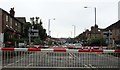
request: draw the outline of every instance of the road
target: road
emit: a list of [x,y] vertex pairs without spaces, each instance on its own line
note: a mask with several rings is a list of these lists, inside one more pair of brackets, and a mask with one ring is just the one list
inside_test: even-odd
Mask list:
[[3,60],[3,64],[2,62],[3,67],[8,68],[37,68],[35,67],[40,68],[74,68],[72,67],[77,68],[118,68],[119,66],[119,62],[120,58],[110,55],[107,52],[106,54],[91,52],[92,53],[86,52],[88,53],[82,52],[78,53],[70,52],[43,52],[35,51],[37,52],[32,52],[28,54],[29,53],[21,53],[21,55],[19,56],[15,56],[17,57],[10,58]]

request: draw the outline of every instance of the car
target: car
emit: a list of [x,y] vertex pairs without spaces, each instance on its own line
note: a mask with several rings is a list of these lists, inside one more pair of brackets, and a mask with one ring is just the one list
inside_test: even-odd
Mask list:
[[49,48],[49,46],[39,45],[34,45],[34,48]]
[[116,40],[115,43],[114,49],[120,49],[120,40]]
[[78,43],[74,43],[76,44],[69,44],[69,46],[66,46],[70,49],[81,49],[82,48],[82,44]]
[[116,44],[115,49],[120,49],[120,44]]
[[74,45],[70,45],[66,47],[70,49],[75,49],[75,46]]
[[34,48],[39,48],[39,45],[34,45]]

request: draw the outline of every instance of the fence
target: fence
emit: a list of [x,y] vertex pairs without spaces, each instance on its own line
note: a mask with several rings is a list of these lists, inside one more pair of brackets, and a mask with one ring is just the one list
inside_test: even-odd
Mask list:
[[73,49],[57,48],[49,48],[45,49],[37,48],[0,48],[0,53],[2,53],[2,68],[37,68],[35,67],[40,68],[118,68],[120,67],[119,63],[120,65],[120,50],[107,50],[91,49]]

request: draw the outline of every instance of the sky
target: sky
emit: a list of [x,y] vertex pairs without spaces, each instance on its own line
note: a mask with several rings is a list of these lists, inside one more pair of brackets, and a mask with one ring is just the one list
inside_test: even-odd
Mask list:
[[[118,21],[118,3],[120,0],[0,0],[0,8],[1,8],[6,11],[9,12],[10,8],[14,7],[15,11],[15,17],[26,17],[26,19],[29,23],[30,19],[30,17],[40,17],[43,23],[43,27],[45,28],[47,33],[48,33],[48,21],[50,18],[50,31],[51,31],[50,35],[53,37],[74,37],[74,26],[76,27],[75,32],[75,36],[77,36],[83,32],[87,29],[91,30],[90,29],[92,25],[93,27],[95,23],[95,12],[94,10],[96,6],[96,22],[99,28],[105,28]],[[89,8],[84,8],[86,6]],[[52,19],[55,18],[55,20]]]

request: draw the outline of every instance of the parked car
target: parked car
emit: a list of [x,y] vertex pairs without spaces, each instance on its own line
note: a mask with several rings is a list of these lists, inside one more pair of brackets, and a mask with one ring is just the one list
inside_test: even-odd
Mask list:
[[50,48],[48,46],[40,45],[34,45],[34,48]]
[[76,44],[69,44],[67,47],[67,48],[72,49],[78,49],[82,48],[82,44],[78,43],[74,43]]
[[115,49],[120,49],[120,40],[116,41],[115,42]]
[[120,44],[116,44],[115,49],[120,49]]

